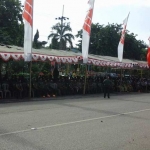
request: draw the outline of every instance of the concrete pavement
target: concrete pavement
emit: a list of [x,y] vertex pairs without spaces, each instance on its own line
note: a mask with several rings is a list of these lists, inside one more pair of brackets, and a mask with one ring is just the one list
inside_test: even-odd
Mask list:
[[149,150],[150,148],[150,94],[126,94],[122,95],[112,95],[110,99],[104,99],[102,95],[89,96],[73,98],[52,100],[48,101],[37,101],[18,103],[8,103],[0,104],[0,150],[142,150]]
[[[63,96],[49,97],[41,98],[43,97],[37,98],[33,98],[29,99],[29,98],[16,99],[12,98],[10,99],[8,98],[4,99],[0,99],[0,104],[5,103],[11,103],[26,102],[38,101],[42,101],[57,100],[61,100],[72,99],[76,99],[80,98],[80,99],[84,98],[99,97],[103,97],[103,93],[99,93],[101,94],[88,94],[82,95],[84,94],[78,95],[73,95]],[[130,92],[131,93],[127,92],[118,92],[116,93],[111,93],[110,96],[114,96],[127,95],[132,95],[143,94],[145,93]]]

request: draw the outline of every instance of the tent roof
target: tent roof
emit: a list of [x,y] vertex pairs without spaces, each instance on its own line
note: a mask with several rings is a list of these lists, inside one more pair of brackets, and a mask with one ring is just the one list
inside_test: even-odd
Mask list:
[[[62,50],[46,49],[33,49],[32,52],[32,57],[33,61],[55,61],[59,63],[79,63],[82,58],[82,54],[79,52],[66,51]],[[119,62],[117,57],[105,56],[89,54],[89,57],[88,64],[91,64],[99,66],[105,66],[116,67],[129,68],[133,68],[136,66],[137,68],[137,66],[141,68],[149,68],[146,61],[139,61],[135,60],[123,59],[122,63]],[[4,61],[8,61],[11,58],[15,60],[25,59],[24,58],[24,52],[22,47],[12,46],[0,45],[0,56]]]

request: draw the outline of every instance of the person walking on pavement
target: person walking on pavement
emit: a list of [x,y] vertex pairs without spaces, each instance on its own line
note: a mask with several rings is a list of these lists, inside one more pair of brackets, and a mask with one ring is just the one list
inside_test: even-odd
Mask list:
[[110,81],[109,77],[108,75],[104,81],[103,80],[104,90],[104,98],[105,98],[107,94],[108,98],[110,98],[110,91],[112,84],[111,79]]

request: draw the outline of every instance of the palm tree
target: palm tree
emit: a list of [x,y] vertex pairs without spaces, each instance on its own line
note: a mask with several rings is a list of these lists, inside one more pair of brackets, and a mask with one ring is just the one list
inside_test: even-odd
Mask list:
[[72,44],[72,39],[74,39],[74,36],[70,33],[67,32],[72,32],[72,30],[70,26],[71,25],[62,25],[59,23],[58,23],[52,27],[53,28],[51,29],[56,31],[56,33],[51,33],[48,37],[48,39],[53,38],[51,39],[56,39],[57,41],[58,43],[59,41],[59,49],[61,50],[65,50],[66,48],[67,42],[69,43],[71,48],[73,47]]

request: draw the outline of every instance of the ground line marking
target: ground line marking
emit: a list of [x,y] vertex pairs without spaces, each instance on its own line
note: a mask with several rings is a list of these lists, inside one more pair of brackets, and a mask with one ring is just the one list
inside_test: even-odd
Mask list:
[[117,117],[118,116],[131,114],[136,113],[147,111],[150,111],[150,109],[143,109],[145,110],[141,110],[130,112],[120,113],[113,115],[105,116],[94,118],[87,119],[81,120],[70,122],[69,122],[58,124],[47,126],[40,127],[34,128],[23,130],[11,132],[4,133],[0,134],[0,138],[2,136],[14,134],[20,133],[27,132],[34,130],[39,130],[48,128],[57,127],[61,126],[74,124],[77,123],[86,122],[96,120],[108,118]]

